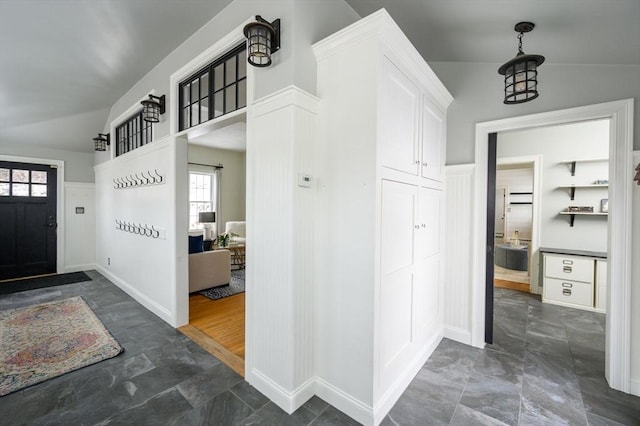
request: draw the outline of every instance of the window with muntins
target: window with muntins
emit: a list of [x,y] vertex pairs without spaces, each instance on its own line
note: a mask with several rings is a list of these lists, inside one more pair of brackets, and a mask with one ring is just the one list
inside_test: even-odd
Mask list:
[[152,123],[144,121],[142,118],[142,109],[115,128],[116,139],[116,156],[124,154],[149,143],[153,141],[152,130]]
[[0,168],[0,197],[47,197],[47,171],[26,170],[19,168]]
[[186,79],[179,84],[179,130],[184,130],[237,110],[246,106],[246,77],[247,73],[246,44],[245,42]]
[[189,230],[202,229],[202,226],[199,222],[199,213],[215,211],[215,198],[216,198],[214,181],[215,175],[211,173],[189,171]]

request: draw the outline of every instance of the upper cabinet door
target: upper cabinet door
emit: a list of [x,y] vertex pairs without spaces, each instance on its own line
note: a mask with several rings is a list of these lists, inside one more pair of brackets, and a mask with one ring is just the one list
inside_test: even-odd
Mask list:
[[444,124],[443,115],[427,101],[425,100],[423,104],[422,112],[421,169],[421,175],[425,178],[442,181],[442,172],[444,137]]
[[379,129],[381,164],[386,167],[416,175],[418,174],[419,167],[418,142],[419,138],[418,129],[418,122],[420,91],[389,59],[385,57],[381,80]]

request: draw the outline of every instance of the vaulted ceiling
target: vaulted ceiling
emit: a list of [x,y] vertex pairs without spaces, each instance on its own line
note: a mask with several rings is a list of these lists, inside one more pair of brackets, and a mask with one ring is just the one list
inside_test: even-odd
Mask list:
[[[4,143],[23,143],[76,151],[91,152],[90,138],[103,128],[112,104],[167,55],[232,1],[222,0],[0,0],[0,151]],[[516,54],[517,41],[513,26],[517,21],[528,20],[536,24],[535,30],[524,38],[524,51],[545,55],[549,64],[593,64],[640,65],[640,0],[346,0],[362,17],[384,6],[425,58],[431,62],[473,62],[502,63]]]

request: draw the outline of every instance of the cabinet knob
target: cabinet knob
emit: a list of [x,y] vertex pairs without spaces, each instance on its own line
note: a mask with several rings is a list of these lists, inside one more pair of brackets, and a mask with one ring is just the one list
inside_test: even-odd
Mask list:
[[418,165],[420,165],[420,161],[419,160],[415,160],[415,164]]
[[415,229],[419,229],[420,227],[420,225],[415,225],[415,227],[414,225]]
[[428,167],[428,162],[424,162],[421,164],[425,167]]
[[422,229],[423,228],[426,228],[426,224],[421,224]]

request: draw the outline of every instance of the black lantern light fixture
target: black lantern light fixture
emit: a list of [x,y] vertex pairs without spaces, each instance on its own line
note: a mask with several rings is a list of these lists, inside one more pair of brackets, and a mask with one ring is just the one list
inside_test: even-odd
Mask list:
[[140,102],[143,106],[142,116],[143,120],[147,122],[156,123],[160,120],[159,116],[165,113],[165,95],[160,96],[156,96],[149,94],[149,98]]
[[249,23],[244,28],[244,33],[248,40],[247,53],[247,59],[250,64],[257,67],[267,67],[272,63],[271,54],[279,50],[280,46],[280,19],[277,19],[270,23],[262,18],[260,15],[256,15],[256,22]]
[[110,145],[110,136],[111,135],[107,134],[98,133],[97,137],[93,138],[95,151],[106,151],[106,147]]
[[545,60],[544,56],[525,54],[522,49],[522,39],[525,33],[532,31],[535,25],[530,22],[520,22],[515,25],[514,30],[519,33],[518,38],[519,42],[517,56],[503,64],[498,70],[499,74],[504,75],[505,92],[504,101],[505,104],[512,104],[521,103],[533,100],[539,96],[537,89],[537,67],[541,65]]

